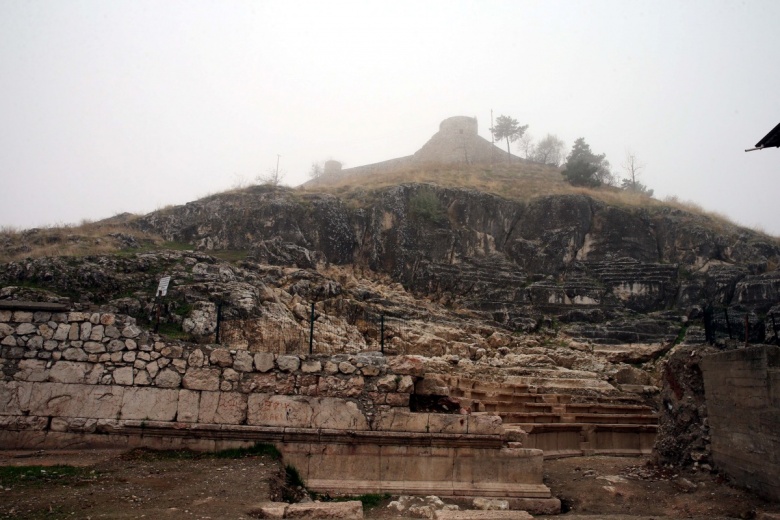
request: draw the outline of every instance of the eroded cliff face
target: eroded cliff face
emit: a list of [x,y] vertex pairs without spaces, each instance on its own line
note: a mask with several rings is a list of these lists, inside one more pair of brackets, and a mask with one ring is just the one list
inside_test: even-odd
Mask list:
[[[261,187],[212,197],[149,215],[136,222],[141,229],[157,232],[168,240],[188,243],[201,250],[224,249],[251,250],[250,257],[263,263],[311,268],[322,264],[353,265],[388,274],[411,292],[450,306],[480,312],[511,329],[527,330],[537,327],[544,316],[571,325],[572,336],[606,344],[674,340],[687,317],[699,319],[707,306],[733,310],[735,324],[713,320],[716,334],[738,336],[742,315],[747,314],[756,341],[774,333],[763,316],[774,314],[780,293],[780,245],[776,240],[702,216],[666,207],[639,208],[611,206],[584,195],[559,195],[536,198],[526,204],[473,190],[441,188],[429,185],[410,184],[365,192],[358,202],[331,195]],[[645,322],[641,327],[626,327],[626,322]]]
[[[419,372],[471,377],[475,380],[527,385],[548,396],[560,392],[613,405],[663,407],[657,452],[662,461],[709,463],[706,412],[692,352],[704,353],[706,337],[733,347],[747,335],[751,343],[776,341],[775,325],[780,324],[780,245],[775,239],[669,207],[618,207],[580,194],[549,196],[522,202],[476,191],[410,183],[341,197],[330,194],[259,187],[218,195],[144,216],[132,225],[162,236],[174,249],[136,251],[80,257],[47,257],[0,264],[0,299],[75,303],[91,313],[122,313],[151,329],[155,323],[155,289],[161,275],[173,276],[169,294],[160,304],[164,334],[202,344],[216,344],[218,315],[221,319],[220,344],[230,350],[305,356],[309,353],[353,357],[368,351],[427,356]],[[0,347],[9,359],[30,359],[41,340],[7,336]],[[56,359],[46,348],[33,354],[39,360]],[[68,356],[90,355],[71,350]]]

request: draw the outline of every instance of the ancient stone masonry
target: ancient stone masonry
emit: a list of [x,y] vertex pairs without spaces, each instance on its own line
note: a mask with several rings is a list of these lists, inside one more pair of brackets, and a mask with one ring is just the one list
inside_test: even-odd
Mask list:
[[712,442],[712,454],[716,466],[735,478],[736,482],[774,500],[780,500],[780,346],[757,346],[704,356],[701,361]]
[[[481,164],[502,163],[507,161],[507,153],[479,135],[477,118],[465,116],[453,116],[442,121],[438,132],[431,137],[421,148],[412,155],[361,166],[345,169],[336,161],[325,162],[324,177],[330,179],[370,173],[377,174],[410,166],[430,164]],[[511,160],[517,162],[524,160],[512,154]],[[316,185],[319,180],[315,179],[308,184]]]
[[[312,490],[330,493],[376,492],[438,494],[444,496],[491,496],[512,499],[516,507],[544,511],[557,510],[559,503],[542,483],[542,451],[525,448],[506,437],[500,416],[489,414],[447,414],[410,411],[410,398],[422,376],[420,361],[413,356],[402,356],[389,360],[378,354],[319,356],[278,355],[168,341],[139,327],[133,318],[108,312],[59,312],[0,310],[0,444],[7,448],[144,447],[215,449],[269,441],[279,446],[287,462],[296,466]],[[420,456],[427,456],[425,465],[417,464]]]

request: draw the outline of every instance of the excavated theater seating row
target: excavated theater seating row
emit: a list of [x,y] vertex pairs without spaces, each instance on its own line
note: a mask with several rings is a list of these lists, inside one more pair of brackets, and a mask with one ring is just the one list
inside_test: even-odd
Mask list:
[[616,455],[631,455],[650,454],[657,429],[657,414],[634,394],[610,395],[579,395],[556,393],[539,393],[540,388],[524,384],[489,382],[450,376],[437,375],[435,385],[446,386],[450,397],[459,401],[462,407],[467,407],[475,414],[500,415],[506,431],[515,438],[522,439],[524,447],[544,450],[545,458],[593,454]]

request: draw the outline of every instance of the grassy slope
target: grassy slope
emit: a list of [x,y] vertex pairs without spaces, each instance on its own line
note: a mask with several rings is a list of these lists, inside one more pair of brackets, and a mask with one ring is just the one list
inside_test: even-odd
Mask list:
[[[673,199],[662,201],[610,187],[593,189],[574,187],[564,181],[559,169],[531,163],[470,166],[430,164],[397,169],[389,173],[342,177],[332,179],[322,178],[304,185],[295,191],[301,194],[329,193],[345,199],[351,206],[362,207],[370,205],[370,191],[405,183],[428,183],[443,187],[473,189],[516,200],[528,201],[541,196],[565,194],[584,194],[611,205],[632,208],[657,208],[669,207],[705,217],[713,229],[720,232],[735,231],[739,228],[722,215],[706,211],[698,205]],[[51,227],[25,231],[0,228],[0,262],[16,261],[31,257],[56,256],[79,256],[155,250],[169,248],[178,249],[190,247],[185,244],[172,244],[164,242],[160,237],[140,232],[130,225],[136,216],[124,214],[102,221],[84,223],[80,225]],[[253,186],[209,196],[216,197],[225,194],[252,194]],[[137,246],[128,246],[126,239],[116,238],[117,233],[136,238]],[[243,256],[240,252],[229,252],[232,260]]]

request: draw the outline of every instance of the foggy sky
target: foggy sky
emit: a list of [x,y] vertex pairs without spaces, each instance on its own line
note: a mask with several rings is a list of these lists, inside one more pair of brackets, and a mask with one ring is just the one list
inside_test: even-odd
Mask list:
[[0,0],[0,226],[27,227],[109,217],[120,212],[144,213],[171,204],[180,204],[251,181],[275,167],[278,154],[286,185],[305,182],[311,162],[333,158],[351,167],[411,154],[437,131],[440,121],[454,115],[477,116],[481,135],[489,139],[490,110],[518,119],[536,139],[553,132],[570,145],[583,136],[595,153],[605,153],[617,173],[628,148],[646,165],[640,180],[655,190],[658,198],[673,194],[724,214],[739,222],[780,236],[780,148],[744,153],[780,121],[780,71],[774,54],[780,22],[780,1],[476,1],[308,2],[84,0],[38,1]]

